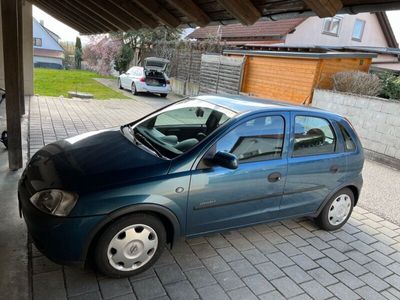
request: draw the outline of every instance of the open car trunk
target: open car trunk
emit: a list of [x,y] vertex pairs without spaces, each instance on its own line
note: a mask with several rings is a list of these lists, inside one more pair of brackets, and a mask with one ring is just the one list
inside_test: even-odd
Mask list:
[[144,64],[145,80],[146,84],[152,86],[164,86],[167,84],[166,80],[165,71],[169,64],[169,60],[164,59],[155,57],[149,57],[144,60]]

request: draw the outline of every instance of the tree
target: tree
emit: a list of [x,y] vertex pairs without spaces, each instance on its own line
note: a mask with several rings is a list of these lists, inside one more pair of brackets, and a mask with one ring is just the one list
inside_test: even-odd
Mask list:
[[81,69],[82,55],[83,54],[82,49],[81,39],[78,37],[76,38],[75,49],[75,65],[76,69]]
[[115,58],[114,62],[115,68],[120,74],[126,72],[129,67],[129,65],[133,59],[134,57],[134,51],[129,44],[124,44]]
[[107,35],[98,35],[96,36],[92,36],[89,41],[85,46],[83,50],[83,56],[82,56],[86,66],[91,70],[98,73],[105,75],[109,75],[112,73],[114,65],[114,60],[120,51],[122,46],[122,42],[118,40],[113,39]]
[[128,45],[133,51],[133,53],[137,52],[139,61],[134,62],[138,64],[142,55],[142,51],[147,48],[149,48],[153,45],[157,43],[168,41],[175,41],[180,39],[182,31],[180,29],[163,27],[158,27],[154,29],[142,28],[138,30],[135,30],[124,32],[115,33],[111,35],[114,39],[122,41],[123,45]]

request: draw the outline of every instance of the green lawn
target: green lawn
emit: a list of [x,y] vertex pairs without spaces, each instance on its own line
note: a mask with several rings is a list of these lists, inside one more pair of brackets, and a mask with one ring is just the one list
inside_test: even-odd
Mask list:
[[58,96],[63,95],[64,97],[68,97],[68,91],[75,91],[93,94],[95,99],[106,99],[113,98],[128,99],[126,96],[99,83],[92,78],[113,78],[111,77],[103,76],[93,72],[78,70],[58,70],[39,68],[35,68],[34,73],[34,80],[35,94],[46,96]]

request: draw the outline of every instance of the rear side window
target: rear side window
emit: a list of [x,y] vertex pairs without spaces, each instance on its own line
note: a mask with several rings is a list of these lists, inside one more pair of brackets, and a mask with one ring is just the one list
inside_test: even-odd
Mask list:
[[296,157],[302,156],[326,154],[335,152],[336,146],[336,138],[333,130],[329,122],[325,119],[317,117],[305,116],[296,116],[295,121],[295,128],[294,135],[295,139],[294,143],[293,156]]
[[343,137],[344,143],[344,147],[346,152],[350,152],[355,150],[356,148],[356,146],[351,136],[344,126],[342,124],[338,124]]
[[235,155],[241,163],[248,162],[263,161],[281,158],[284,139],[285,123],[283,117],[279,116],[269,116],[256,118],[242,124],[235,128],[217,142],[215,152],[222,151],[229,152]]

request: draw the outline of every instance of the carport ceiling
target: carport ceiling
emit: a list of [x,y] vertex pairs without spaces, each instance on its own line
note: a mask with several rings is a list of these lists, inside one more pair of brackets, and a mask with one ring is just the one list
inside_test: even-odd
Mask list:
[[173,27],[184,26],[205,26],[211,24],[225,24],[235,22],[239,22],[249,26],[261,18],[277,19],[316,15],[323,17],[333,16],[338,13],[345,13],[354,14],[362,12],[373,12],[378,11],[400,9],[400,1],[380,0],[71,0],[67,1],[61,0],[28,0],[33,4],[37,6],[83,34],[93,34],[117,31],[125,31],[145,27],[154,28],[160,25]]

